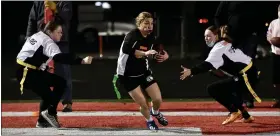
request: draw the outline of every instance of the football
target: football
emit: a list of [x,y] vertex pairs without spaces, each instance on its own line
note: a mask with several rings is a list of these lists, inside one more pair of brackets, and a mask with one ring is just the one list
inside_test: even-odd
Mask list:
[[160,53],[158,54],[164,55],[166,53],[163,52],[164,48],[162,44],[160,44],[157,51]]
[[280,37],[274,37],[270,39],[271,44],[275,46],[280,48]]

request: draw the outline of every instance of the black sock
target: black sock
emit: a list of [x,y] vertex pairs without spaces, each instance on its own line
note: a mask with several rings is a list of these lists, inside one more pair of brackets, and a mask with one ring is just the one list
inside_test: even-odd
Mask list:
[[229,106],[225,106],[228,110],[230,113],[230,114],[234,112],[237,112],[239,110],[233,106],[235,105],[227,105]]
[[48,109],[48,114],[53,115],[53,116],[57,114],[56,108],[54,106],[50,105]]
[[250,116],[247,110],[244,109],[240,112],[242,112],[242,115],[244,119],[248,119]]

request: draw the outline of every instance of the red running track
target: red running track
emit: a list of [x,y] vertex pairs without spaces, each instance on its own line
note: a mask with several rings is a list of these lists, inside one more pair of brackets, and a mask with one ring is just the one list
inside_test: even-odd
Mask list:
[[[108,102],[74,102],[73,107],[73,111],[139,111],[139,107],[138,105],[134,103]],[[161,111],[228,111],[222,106],[216,102],[163,102],[161,106]],[[38,111],[39,107],[39,103],[2,103],[2,111]],[[255,108],[253,109],[248,110],[251,111],[280,111],[280,109],[270,108],[270,106],[274,103],[272,102],[265,102],[259,103],[255,102]],[[63,105],[59,104],[58,108],[58,112],[62,110],[62,106]]]
[[[169,127],[196,127],[201,128],[203,134],[246,134],[262,132],[273,132],[280,131],[280,117],[255,117],[255,122],[250,124],[246,123],[233,123],[226,126],[221,125],[221,122],[227,117],[219,116],[167,116],[169,123]],[[113,116],[103,117],[99,116],[89,117],[82,116],[80,117],[59,117],[60,122],[62,125],[62,127],[89,128],[107,127],[120,128],[145,128],[145,121],[143,117],[127,116],[119,116],[117,117]],[[74,102],[73,107],[74,111],[139,111],[139,106],[134,103],[102,102]],[[226,111],[226,109],[216,102],[164,102],[161,107],[161,111]],[[2,117],[2,128],[13,128],[34,127],[37,121],[37,117]],[[2,103],[2,111],[38,111],[39,103]],[[256,108],[248,110],[251,111],[280,111],[279,109],[270,108],[270,105],[274,102],[263,102],[260,104],[256,102]],[[62,106],[60,103],[58,110],[62,110]]]

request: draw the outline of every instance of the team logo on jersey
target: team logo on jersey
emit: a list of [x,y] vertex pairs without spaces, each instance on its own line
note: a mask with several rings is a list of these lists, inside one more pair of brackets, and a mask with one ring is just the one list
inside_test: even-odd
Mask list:
[[137,55],[134,56],[139,59],[142,58],[143,58],[143,56]]
[[36,44],[37,41],[33,38],[29,40],[31,42],[29,43],[33,45]]
[[140,46],[140,49],[146,51],[148,50],[148,48],[144,46]]
[[147,82],[151,82],[153,79],[153,77],[152,76],[148,76],[146,79]]

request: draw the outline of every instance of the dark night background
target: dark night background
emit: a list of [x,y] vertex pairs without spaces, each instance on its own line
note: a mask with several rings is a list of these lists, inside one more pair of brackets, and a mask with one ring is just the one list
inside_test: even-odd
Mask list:
[[[186,56],[198,53],[206,46],[204,42],[204,30],[209,26],[213,24],[213,18],[217,7],[219,3],[218,1],[196,2],[192,1],[180,2],[171,2],[163,1],[151,2],[147,1],[135,2],[121,2],[109,1],[112,8],[107,20],[112,19],[116,21],[126,21],[131,22],[141,11],[147,11],[152,13],[156,12],[162,19],[160,23],[160,34],[163,38],[165,47],[170,50],[170,56],[175,56],[180,54],[180,19],[177,18],[182,16],[182,10],[188,11],[187,16],[188,26],[185,35],[186,38],[184,46],[188,45]],[[2,33],[1,38],[2,58],[1,62],[2,64],[1,70],[2,76],[2,99],[32,99],[37,96],[27,91],[22,97],[19,92],[19,85],[14,81],[15,69],[15,59],[23,44],[19,39],[19,35],[25,35],[26,31],[29,13],[33,3],[32,1],[11,2],[1,1],[2,7],[1,15],[2,21]],[[115,98],[111,81],[116,67],[116,59],[95,60],[93,65],[85,66],[74,66],[72,70],[73,76],[73,98]],[[205,97],[209,97],[205,90],[207,83],[216,79],[212,76],[201,75],[205,78],[198,77],[184,82],[179,81],[180,65],[192,66],[198,60],[176,60],[174,59],[162,64],[155,65],[155,76],[158,80],[164,97],[178,98]],[[265,23],[269,23],[278,17],[277,10],[279,2],[252,2],[252,5],[256,3],[261,4],[260,11],[263,13],[258,15],[263,25],[259,30],[260,40],[263,46],[270,47],[266,41],[266,36],[267,27]],[[263,74],[263,79],[259,90],[271,90],[269,91],[257,91],[261,97],[269,97],[274,96],[271,85],[271,64],[270,59],[264,59],[257,62]],[[90,3],[94,4],[96,2],[73,2],[73,13],[70,36],[71,36],[71,50],[77,52],[82,53],[86,50],[80,39],[76,38],[77,32],[77,8],[79,4],[86,4]],[[112,40],[108,37],[104,42],[104,54],[109,51],[116,55],[118,54],[123,36]],[[201,18],[206,18],[210,21],[206,24],[200,24],[198,20]],[[181,89],[184,88],[193,89],[196,91],[186,91]],[[178,91],[177,93],[171,92],[174,90]]]
[[[149,1],[141,2],[119,2],[111,1],[112,10],[111,14],[114,20],[121,20],[130,21],[137,16],[139,12],[144,11],[148,11],[152,13],[156,12],[158,14],[165,18],[170,18],[171,22],[174,17],[181,16],[182,12],[182,8],[188,8],[184,4],[192,3],[194,6],[194,12],[192,20],[195,24],[193,24],[196,29],[190,33],[186,33],[191,35],[194,34],[198,36],[198,40],[203,40],[203,32],[205,28],[213,23],[213,17],[215,13],[217,7],[219,3],[218,1],[198,2],[169,2],[165,1],[159,2],[147,2]],[[2,47],[2,53],[8,53],[15,51],[17,52],[21,45],[18,44],[19,34],[25,34],[26,30],[29,12],[32,5],[32,1],[20,2],[9,2],[5,1],[6,2],[2,2]],[[251,2],[254,3],[262,3],[263,7],[262,8],[263,14],[259,15],[265,25],[265,22],[269,22],[277,17],[277,12],[278,2]],[[73,15],[71,31],[71,36],[75,38],[75,28],[77,25],[77,6],[81,3],[96,3],[94,2],[73,2]],[[209,24],[199,24],[198,21],[199,18],[209,18]],[[267,28],[264,24],[262,29],[264,35]],[[193,38],[189,38],[186,42],[194,40]],[[71,45],[72,48],[78,45]],[[190,46],[195,46],[194,44]],[[164,23],[164,21],[161,22]]]

